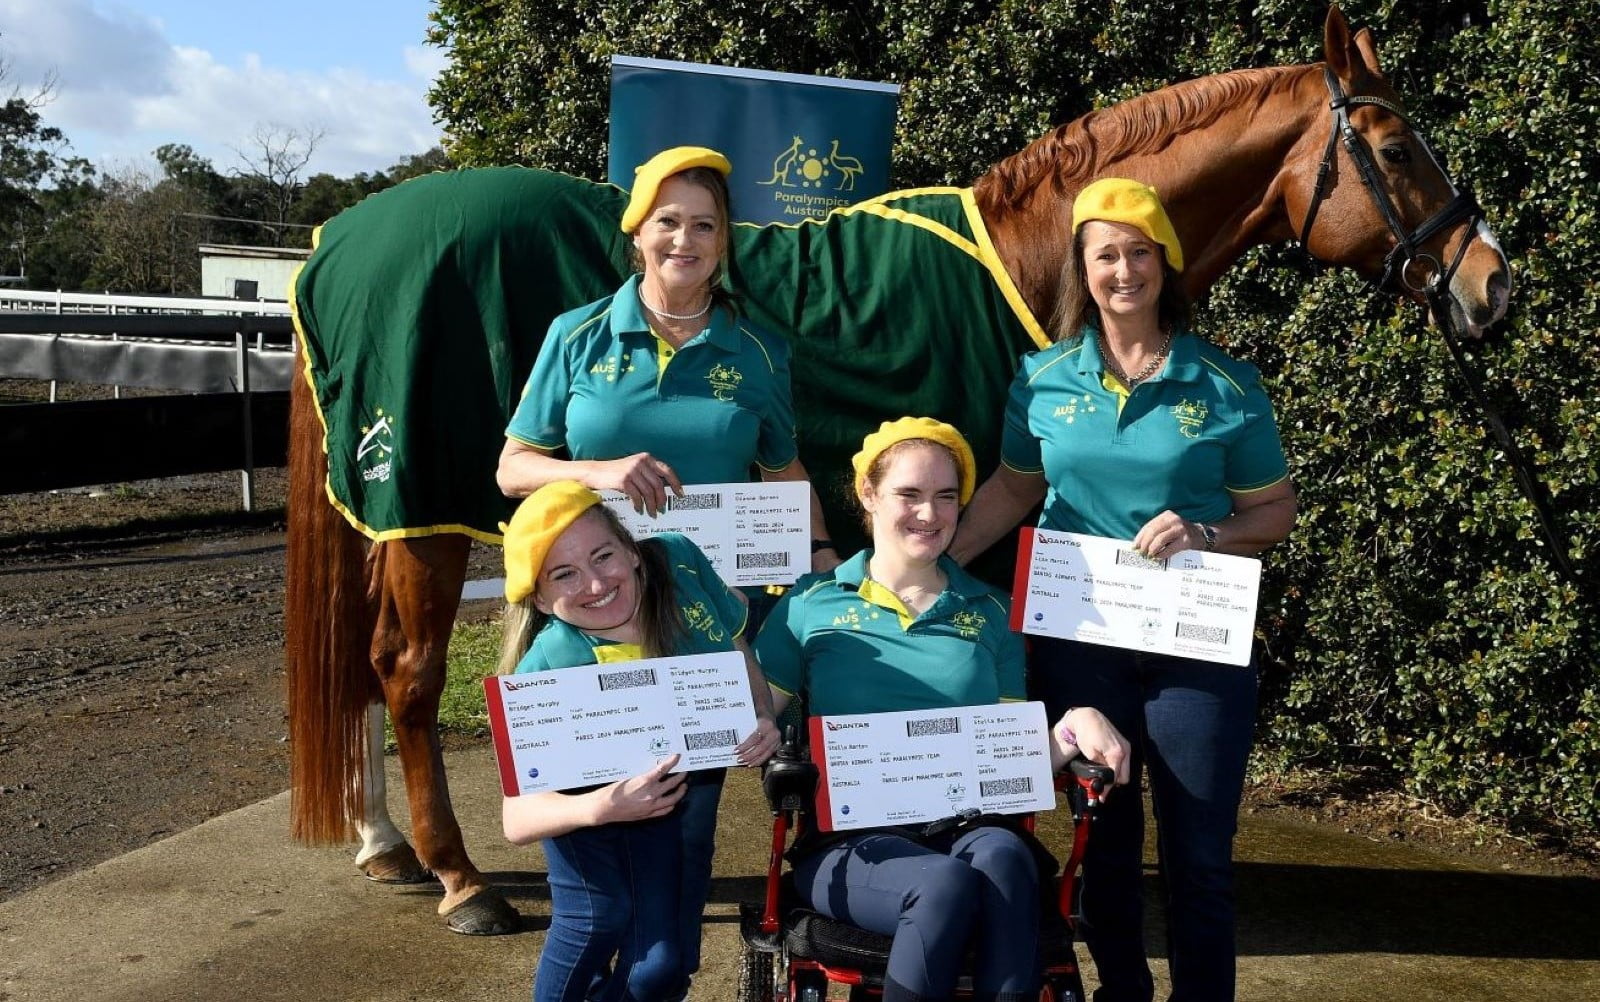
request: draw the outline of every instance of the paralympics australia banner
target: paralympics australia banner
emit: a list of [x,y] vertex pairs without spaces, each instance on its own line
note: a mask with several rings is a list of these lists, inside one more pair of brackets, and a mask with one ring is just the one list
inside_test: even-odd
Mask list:
[[730,184],[735,219],[755,223],[797,223],[886,192],[899,85],[618,56],[612,62],[609,181],[625,189],[632,189],[635,167],[664,148],[680,145],[704,145],[725,153],[734,167]]

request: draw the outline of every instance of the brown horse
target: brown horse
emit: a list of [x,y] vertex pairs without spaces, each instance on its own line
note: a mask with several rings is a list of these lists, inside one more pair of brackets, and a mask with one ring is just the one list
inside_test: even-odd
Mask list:
[[[1086,182],[1111,173],[1143,180],[1158,189],[1186,250],[1185,284],[1198,296],[1252,245],[1298,238],[1314,257],[1375,277],[1386,273],[1418,300],[1426,287],[1448,295],[1448,310],[1474,335],[1503,316],[1511,288],[1506,261],[1468,199],[1460,196],[1401,112],[1399,100],[1381,72],[1370,33],[1353,34],[1336,8],[1326,19],[1323,64],[1242,71],[1183,83],[1074,120],[997,165],[974,184],[973,194],[995,250],[1027,313],[1049,319],[1055,305],[1072,197]],[[421,868],[382,813],[381,766],[366,740],[367,706],[381,698],[393,720],[411,807],[412,835],[423,864],[443,882],[441,911],[456,931],[491,934],[515,928],[516,915],[469,860],[450,804],[436,726],[448,641],[465,574],[469,540],[458,527],[436,527],[431,535],[404,534],[369,546],[330,504],[324,428],[307,382],[295,381],[291,422],[287,631],[296,837],[311,841],[340,841],[359,823],[366,846],[361,861],[376,879],[416,877]],[[904,413],[905,401],[887,398],[871,421]],[[747,299],[762,301],[759,285],[746,280]],[[998,416],[1003,398],[977,401]],[[814,332],[789,330],[799,348]],[[499,427],[476,429],[498,443]]]

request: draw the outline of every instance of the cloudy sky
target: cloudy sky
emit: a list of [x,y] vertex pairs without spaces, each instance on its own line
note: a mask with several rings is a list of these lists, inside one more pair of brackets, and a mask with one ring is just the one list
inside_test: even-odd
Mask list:
[[440,140],[424,95],[446,59],[441,51],[424,44],[428,0],[0,0],[0,57],[5,67],[4,90],[33,94],[44,79],[55,78],[54,98],[42,111],[45,123],[62,129],[76,153],[103,167],[153,165],[152,150],[165,143],[187,143],[223,173],[243,165],[237,152],[261,125],[322,130],[325,134],[307,171],[343,175],[384,169],[408,154],[420,153]]

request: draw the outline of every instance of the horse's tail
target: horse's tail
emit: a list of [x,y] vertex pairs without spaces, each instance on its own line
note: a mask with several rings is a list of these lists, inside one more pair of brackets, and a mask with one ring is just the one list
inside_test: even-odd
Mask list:
[[291,391],[285,624],[287,695],[291,749],[291,832],[295,839],[314,844],[338,843],[349,838],[352,823],[362,816],[366,707],[380,692],[369,659],[371,605],[366,595],[363,541],[329,502],[325,489],[327,466],[321,424],[307,380],[297,372]]

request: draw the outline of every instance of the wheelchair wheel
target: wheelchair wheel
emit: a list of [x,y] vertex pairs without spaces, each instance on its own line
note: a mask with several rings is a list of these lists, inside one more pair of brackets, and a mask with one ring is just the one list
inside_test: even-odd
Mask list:
[[774,958],[772,954],[755,949],[746,942],[742,950],[737,996],[738,1002],[774,1002]]

